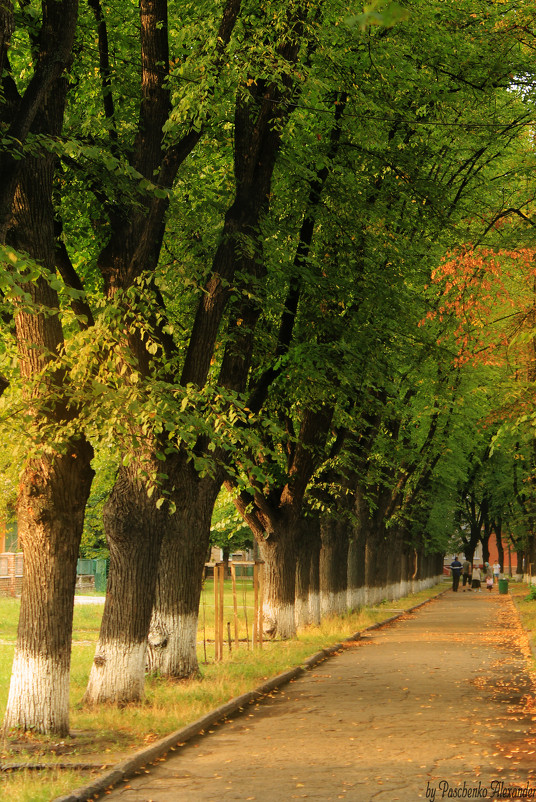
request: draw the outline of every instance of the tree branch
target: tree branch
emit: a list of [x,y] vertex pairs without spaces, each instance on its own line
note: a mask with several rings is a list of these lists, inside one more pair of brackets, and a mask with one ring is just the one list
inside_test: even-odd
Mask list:
[[[57,238],[56,243],[55,256],[56,266],[66,286],[72,289],[83,292],[84,288],[82,283],[73,265],[64,242]],[[95,321],[89,304],[84,299],[74,299],[71,303],[71,307],[77,317],[78,323],[82,330],[86,330],[94,325]]]
[[100,69],[101,79],[103,104],[105,116],[110,124],[109,131],[109,135],[112,142],[111,149],[114,154],[118,151],[116,147],[118,138],[117,131],[115,125],[115,112],[111,76],[108,36],[106,21],[102,12],[100,0],[88,0],[89,5],[93,10],[97,24]]
[[[10,116],[10,122],[4,137],[24,144],[43,102],[46,93],[54,81],[58,79],[70,63],[78,13],[78,0],[44,0],[43,5],[43,22],[40,40],[42,48],[33,74],[23,96]],[[15,185],[22,161],[18,152],[14,155],[12,150],[0,153],[0,239],[4,242],[11,208]],[[7,48],[10,27],[10,7],[2,1],[3,14],[0,21],[3,25],[2,47]],[[5,57],[0,65],[2,69],[6,67]]]

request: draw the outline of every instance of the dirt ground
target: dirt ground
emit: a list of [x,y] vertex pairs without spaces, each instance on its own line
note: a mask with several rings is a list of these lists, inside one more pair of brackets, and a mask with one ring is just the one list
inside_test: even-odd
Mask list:
[[105,795],[107,799],[128,802],[220,802],[239,800],[278,802],[295,799],[368,801],[469,798],[477,799],[536,798],[536,712],[527,641],[509,596],[486,592],[460,592],[450,592],[382,629],[376,630],[263,701],[194,740],[164,760]]

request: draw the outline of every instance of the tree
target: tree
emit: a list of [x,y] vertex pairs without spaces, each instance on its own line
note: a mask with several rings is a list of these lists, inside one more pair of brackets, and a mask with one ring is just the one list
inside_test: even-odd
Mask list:
[[[149,433],[143,433],[145,464],[140,461],[139,453],[129,456],[129,466],[123,465],[105,512],[110,549],[110,616],[106,608],[95,662],[86,696],[87,701],[136,699],[141,693],[146,643],[146,609],[152,601],[151,577],[155,577],[162,533],[167,530],[160,561],[156,603],[151,630],[151,666],[166,674],[186,677],[198,671],[195,650],[198,603],[213,504],[221,483],[221,475],[210,465],[224,460],[224,453],[210,454],[215,445],[211,432],[212,420],[190,441],[180,429],[160,428],[165,424],[159,417]],[[264,13],[256,9],[243,18],[244,35],[251,35],[251,54],[244,64],[240,54],[237,79],[231,86],[236,95],[234,133],[235,155],[235,186],[212,257],[212,269],[204,278],[204,291],[196,293],[190,332],[179,344],[162,327],[173,321],[175,311],[162,296],[159,308],[160,320],[153,325],[148,356],[143,336],[128,343],[144,381],[169,387],[169,398],[179,396],[183,410],[204,409],[222,394],[212,387],[214,370],[211,366],[226,308],[229,304],[227,345],[221,352],[217,383],[229,400],[241,388],[248,368],[247,349],[241,352],[236,344],[242,332],[254,329],[257,303],[242,312],[242,298],[262,276],[262,261],[257,229],[269,199],[272,172],[289,109],[284,101],[295,90],[294,65],[301,41],[305,12],[299,2],[290,15],[278,7],[271,51],[278,66],[272,79],[265,78],[255,60],[265,63],[257,44],[260,30],[267,44]],[[228,4],[233,13],[232,25],[225,10],[222,23],[226,30],[219,35],[212,60],[212,70],[221,70],[222,47],[228,42],[240,6]],[[126,577],[137,576],[135,565],[143,567],[145,585],[129,590],[131,602],[127,605],[116,602],[120,594],[124,601]],[[155,477],[158,492],[148,498],[139,476],[140,470]],[[113,667],[120,664],[115,649],[136,655],[127,671]],[[124,258],[124,233],[118,229],[116,261]],[[133,277],[132,264],[127,260],[122,278],[123,290]],[[156,248],[150,261],[156,271],[158,253]],[[192,120],[183,139],[193,138]],[[148,258],[139,264],[148,276]],[[152,324],[151,307],[143,325]],[[133,233],[139,231],[144,218],[133,227]],[[100,255],[109,260],[110,246]],[[157,289],[150,303],[154,304],[160,294]],[[174,514],[167,520],[168,503]],[[101,268],[106,278],[108,268],[102,263]],[[136,593],[144,596],[135,604]],[[127,512],[129,504],[136,514]]]
[[71,58],[77,19],[77,2],[43,2],[42,15],[32,20],[22,12],[19,35],[35,66],[28,84],[17,71],[21,54],[9,51],[16,23],[11,3],[3,4],[1,12],[2,102],[0,117],[9,146],[1,155],[0,219],[5,297],[11,300],[21,379],[24,383],[27,423],[32,441],[21,479],[17,506],[18,530],[25,561],[22,601],[12,677],[4,725],[63,735],[68,733],[68,698],[73,596],[84,508],[92,480],[92,448],[78,428],[76,408],[70,404],[68,378],[58,361],[64,342],[55,277],[56,247],[54,232],[53,185],[57,163],[55,156],[42,145],[43,140],[61,133],[68,82],[64,74]]
[[[18,216],[9,236],[45,268],[6,285],[6,298],[13,297],[25,380],[46,368],[30,409],[49,425],[39,433],[41,443],[62,442],[80,470],[76,526],[89,488],[90,449],[81,433],[116,444],[123,457],[104,515],[111,556],[109,595],[86,701],[129,701],[142,696],[149,621],[155,593],[150,666],[173,676],[194,675],[197,609],[213,505],[224,477],[241,485],[236,501],[254,528],[268,564],[270,602],[280,634],[294,632],[295,575],[318,577],[319,520],[316,514],[325,484],[339,502],[341,523],[355,516],[349,563],[355,591],[357,555],[369,555],[366,581],[377,584],[398,578],[396,564],[426,543],[426,522],[434,517],[425,495],[440,482],[441,448],[449,440],[454,388],[443,362],[436,376],[423,355],[440,320],[416,337],[416,324],[436,301],[435,288],[423,289],[432,268],[451,244],[490,239],[510,208],[525,218],[526,206],[501,190],[515,158],[529,110],[510,79],[528,69],[517,29],[499,7],[416,3],[398,16],[375,11],[350,20],[345,5],[228,0],[217,7],[180,0],[169,13],[166,0],[142,0],[138,8],[92,1],[81,11],[70,92],[59,81],[72,49],[75,4],[45,4],[42,39],[33,41],[29,15],[20,14],[38,54],[34,81],[14,92],[14,70],[4,61],[2,121],[10,146],[3,155],[7,179],[0,190],[2,221]],[[0,11],[0,51],[5,59],[15,19],[7,2]],[[46,234],[37,244],[29,220],[40,213]],[[51,13],[70,11],[61,30],[47,28]],[[36,320],[47,352],[34,364],[42,343],[28,331]],[[324,516],[324,558],[330,549],[328,529],[339,526]],[[72,309],[60,319],[57,286]],[[348,527],[342,525],[336,539],[347,550]],[[139,71],[122,70],[122,59],[139,65]],[[25,306],[29,289],[40,307]],[[47,477],[42,486],[53,495],[53,481]],[[437,34],[438,13],[445,23]]]
[[[407,464],[406,455],[413,442],[407,435],[412,388],[397,378],[400,373],[416,378],[412,349],[423,347],[413,333],[422,309],[422,288],[448,237],[465,236],[469,210],[483,195],[484,177],[500,169],[512,143],[512,127],[506,122],[500,138],[488,130],[452,141],[462,106],[479,116],[486,102],[499,103],[505,113],[515,112],[514,123],[527,117],[505,90],[509,79],[503,63],[493,57],[493,69],[484,73],[472,55],[476,47],[487,52],[489,34],[503,54],[512,44],[488,17],[477,36],[467,40],[457,17],[450,20],[447,42],[437,42],[424,9],[421,17],[408,19],[391,29],[367,30],[361,41],[341,28],[337,57],[330,52],[330,88],[335,98],[351,83],[360,90],[346,94],[341,153],[334,159],[323,151],[321,165],[329,165],[329,180],[320,209],[313,209],[311,176],[320,175],[301,155],[293,161],[307,166],[291,175],[294,204],[291,220],[299,232],[295,275],[290,276],[285,312],[265,327],[275,335],[261,357],[263,368],[254,365],[248,408],[256,409],[258,387],[272,396],[265,406],[286,433],[279,460],[271,461],[269,482],[250,480],[255,492],[237,494],[237,503],[250,524],[269,563],[269,578],[286,586],[271,598],[272,617],[280,619],[279,632],[292,633],[293,569],[304,490],[330,451],[326,447],[331,430],[360,429],[360,418],[367,420],[366,405],[372,397],[399,408],[381,415],[374,441],[383,461],[360,494],[361,510],[369,499],[368,526],[376,535],[368,538],[368,585],[385,581],[379,565],[393,562],[395,516],[406,515],[430,483],[437,454],[428,447]],[[320,161],[318,151],[309,146],[314,137],[306,120],[298,147]],[[306,418],[313,412],[326,418],[315,426],[316,441],[308,440]],[[454,49],[468,54],[462,69],[448,62]],[[374,121],[374,135],[355,127],[354,118]],[[307,454],[306,468],[300,476],[293,459],[301,450]],[[417,455],[428,437],[437,449],[433,419],[424,442],[417,445]],[[305,238],[299,214],[315,233],[315,241]],[[312,89],[306,109],[320,105]],[[327,138],[314,119],[318,139]],[[386,117],[374,113],[378,108],[391,110]],[[449,125],[448,140],[441,135],[445,122]],[[257,464],[268,470],[264,452]],[[350,414],[348,400],[357,397]],[[312,62],[321,74],[325,65]],[[282,202],[281,219],[289,212]],[[428,58],[440,48],[441,57]],[[478,105],[470,95],[477,90]],[[274,558],[278,545],[283,556]],[[428,49],[422,44],[428,34]]]

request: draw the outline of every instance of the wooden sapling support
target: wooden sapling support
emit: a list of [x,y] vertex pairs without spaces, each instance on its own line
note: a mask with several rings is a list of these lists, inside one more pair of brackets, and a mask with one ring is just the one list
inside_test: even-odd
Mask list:
[[238,605],[237,596],[236,573],[236,567],[234,563],[231,563],[231,576],[232,582],[233,602],[234,624],[234,639],[235,647],[238,648],[239,639],[238,632]]
[[[224,593],[225,563],[221,562],[214,565],[214,627],[215,661],[219,663],[223,658],[225,637],[227,637],[229,651],[232,652],[233,640],[236,649],[239,645],[239,628],[237,578],[236,565],[253,565],[254,608],[253,619],[252,646],[262,648],[263,644],[263,612],[262,608],[263,592],[263,561],[257,561],[253,563],[247,562],[230,564],[233,600],[233,611],[234,639],[230,620],[224,625],[225,614]],[[245,584],[243,581],[243,601],[247,648],[250,648]]]
[[224,574],[225,568],[224,563],[217,563],[214,567],[214,601],[215,609],[214,632],[215,654],[215,661],[221,661],[223,657],[224,629],[223,625],[224,613]]
[[262,648],[263,642],[263,565],[262,561],[255,561],[253,572],[254,596],[254,614],[253,637],[253,645]]

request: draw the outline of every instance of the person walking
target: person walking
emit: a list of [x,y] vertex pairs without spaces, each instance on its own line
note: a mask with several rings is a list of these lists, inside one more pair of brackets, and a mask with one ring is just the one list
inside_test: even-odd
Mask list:
[[458,591],[459,582],[462,569],[462,563],[458,559],[457,554],[454,559],[450,565],[452,576],[452,589],[454,593]]
[[481,570],[479,566],[475,565],[472,572],[472,589],[481,592]]
[[472,564],[466,557],[462,565],[462,579],[463,591],[465,592],[467,583],[467,590],[471,591],[471,584]]
[[493,585],[493,570],[489,563],[490,562],[485,562],[484,567],[486,584],[486,588],[491,592]]
[[493,566],[493,571],[494,579],[498,586],[499,578],[500,580],[501,567],[500,562],[496,561]]

